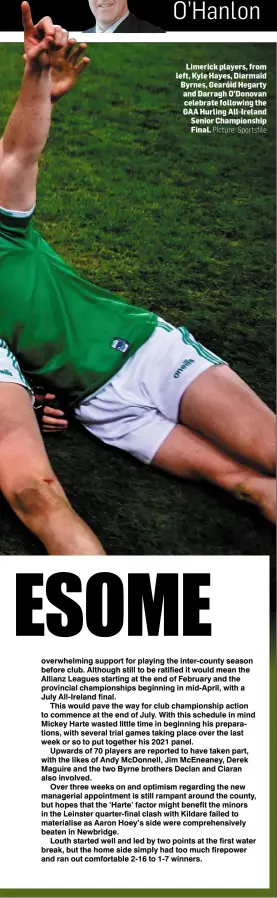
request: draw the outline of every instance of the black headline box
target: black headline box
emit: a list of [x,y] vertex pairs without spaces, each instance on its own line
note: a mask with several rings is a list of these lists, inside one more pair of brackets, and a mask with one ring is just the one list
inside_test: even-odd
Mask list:
[[[221,0],[221,2],[206,0],[159,0],[129,0],[129,8],[132,13],[142,19],[165,30],[184,33],[188,31],[216,32],[221,31],[251,31],[256,32],[276,30],[276,4],[270,0]],[[33,19],[37,22],[43,15],[49,15],[54,21],[71,31],[84,31],[94,25],[94,18],[90,10],[88,0],[80,0],[76,3],[71,4],[55,0],[32,0],[31,5]],[[10,0],[5,13],[5,23],[2,22],[0,31],[20,31],[22,27],[20,4],[17,0]]]

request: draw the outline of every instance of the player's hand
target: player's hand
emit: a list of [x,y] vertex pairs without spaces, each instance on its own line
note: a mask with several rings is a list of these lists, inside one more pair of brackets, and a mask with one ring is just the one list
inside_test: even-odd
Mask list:
[[[42,407],[40,417],[40,424],[42,432],[47,433],[62,433],[68,426],[68,421],[66,418],[63,410],[58,408],[53,407],[50,403],[54,401],[56,398],[55,394],[48,393],[41,395],[35,392],[36,407],[39,407],[38,403],[41,402]],[[47,405],[47,400],[49,401],[49,405]]]
[[48,16],[43,17],[35,26],[33,22],[30,6],[27,0],[24,1],[21,5],[24,34],[24,61],[37,68],[50,68],[51,64],[50,55],[51,51],[59,50],[67,44],[68,40],[68,32],[60,26],[53,24],[52,19]]
[[87,46],[84,42],[77,46],[74,39],[70,39],[62,48],[52,53],[51,79],[52,83],[51,90],[51,99],[53,103],[57,102],[60,98],[72,88],[75,84],[82,71],[86,68],[90,61],[89,57],[81,57]]

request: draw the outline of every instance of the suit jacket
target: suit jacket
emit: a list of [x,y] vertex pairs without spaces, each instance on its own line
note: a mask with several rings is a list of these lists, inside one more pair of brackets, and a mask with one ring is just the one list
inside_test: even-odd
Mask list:
[[[158,32],[161,33],[165,33],[163,29],[141,20],[135,16],[131,13],[130,13],[121,24],[117,27],[113,33],[154,33]],[[85,33],[96,33],[96,25],[93,28],[87,29]]]

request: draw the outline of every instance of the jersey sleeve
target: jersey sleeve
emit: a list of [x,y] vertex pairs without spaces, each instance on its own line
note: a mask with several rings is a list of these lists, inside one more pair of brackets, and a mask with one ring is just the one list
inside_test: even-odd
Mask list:
[[35,206],[30,211],[24,212],[14,210],[10,210],[0,207],[0,238],[13,242],[23,241],[29,240],[32,229],[32,218]]
[[18,362],[7,343],[0,337],[0,383],[14,383],[23,386],[28,392],[34,406],[35,399],[33,391],[31,387],[22,372]]

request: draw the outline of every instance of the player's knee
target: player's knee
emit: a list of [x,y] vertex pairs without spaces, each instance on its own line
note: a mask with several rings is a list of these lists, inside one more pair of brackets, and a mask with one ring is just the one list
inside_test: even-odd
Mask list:
[[14,510],[26,523],[50,514],[56,510],[61,501],[65,501],[65,497],[56,478],[53,475],[49,477],[35,476],[27,480],[23,483],[15,483],[4,485],[3,491],[7,499]]

